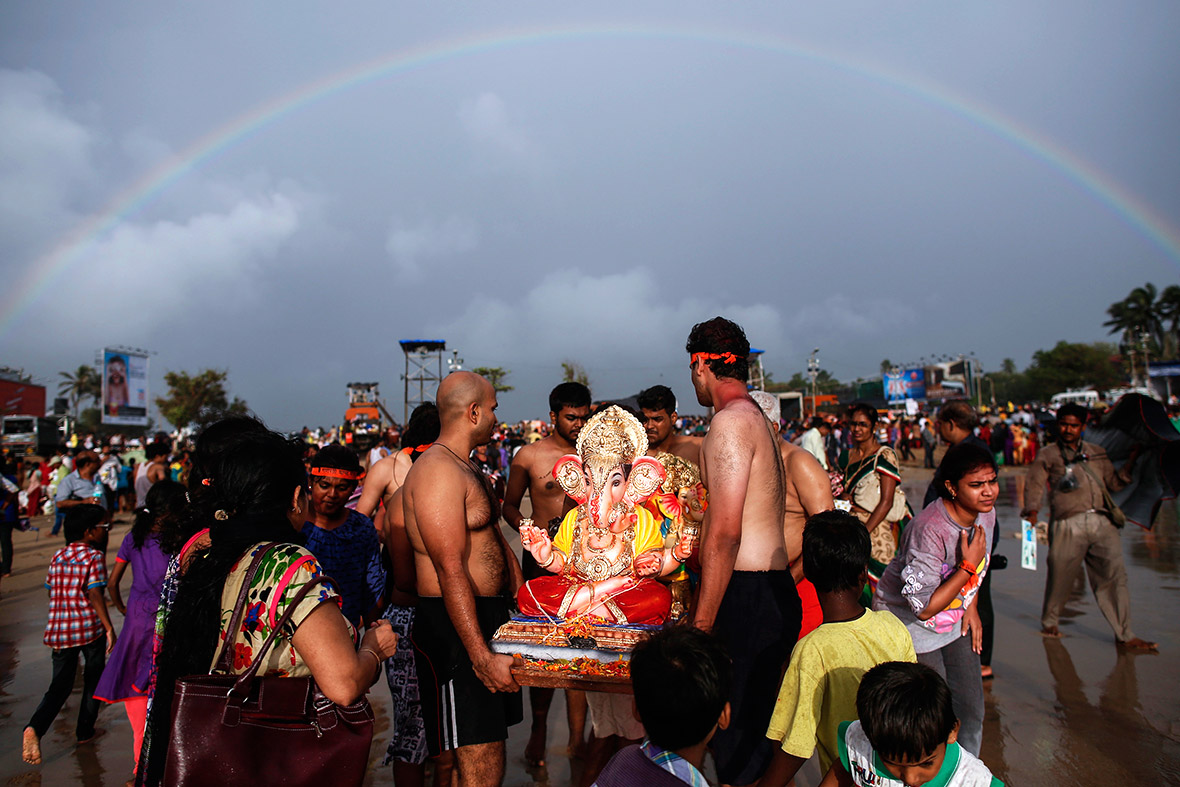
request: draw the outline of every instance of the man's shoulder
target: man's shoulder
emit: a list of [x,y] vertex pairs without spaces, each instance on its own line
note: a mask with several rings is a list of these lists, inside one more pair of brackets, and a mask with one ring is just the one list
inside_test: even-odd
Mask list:
[[715,434],[719,433],[723,435],[744,433],[752,427],[760,425],[767,420],[759,407],[751,400],[747,398],[739,398],[727,404],[724,408],[717,411],[710,422],[710,429],[706,436],[706,442]]
[[1036,459],[1046,461],[1054,459],[1061,459],[1061,454],[1060,447],[1057,442],[1050,442],[1042,447],[1038,452]]
[[523,446],[517,453],[513,459],[512,464],[524,467],[533,468],[549,472],[559,458],[573,452],[577,449],[572,447],[568,449],[564,446],[558,443],[555,436],[551,435],[536,442]]
[[823,473],[823,469],[818,460],[811,452],[802,447],[780,439],[780,451],[783,455],[788,470],[805,470],[813,468]]
[[392,476],[394,469],[398,463],[399,457],[406,455],[400,451],[395,451],[384,456],[371,465],[366,477],[367,482],[371,480],[374,475],[379,475],[383,477]]
[[442,479],[462,476],[463,471],[449,455],[445,448],[433,446],[421,454],[413,464],[405,479],[403,486],[406,490],[406,494],[411,494],[422,484],[434,485]]

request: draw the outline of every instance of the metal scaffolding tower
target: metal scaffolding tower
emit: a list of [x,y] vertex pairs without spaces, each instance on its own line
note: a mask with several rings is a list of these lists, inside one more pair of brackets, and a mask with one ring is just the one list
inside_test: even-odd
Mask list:
[[426,402],[434,402],[437,394],[437,388],[443,377],[443,354],[447,348],[444,340],[420,340],[403,340],[399,342],[405,355],[404,392],[404,407],[403,424],[408,423],[409,416],[414,407]]

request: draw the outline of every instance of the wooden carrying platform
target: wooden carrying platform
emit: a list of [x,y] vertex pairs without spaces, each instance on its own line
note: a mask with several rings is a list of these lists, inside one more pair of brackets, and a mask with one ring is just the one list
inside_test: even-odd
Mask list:
[[513,676],[519,685],[541,688],[570,689],[583,691],[625,694],[633,694],[630,677],[604,676],[589,676],[570,671],[555,671],[544,669],[539,666],[517,662],[511,669]]

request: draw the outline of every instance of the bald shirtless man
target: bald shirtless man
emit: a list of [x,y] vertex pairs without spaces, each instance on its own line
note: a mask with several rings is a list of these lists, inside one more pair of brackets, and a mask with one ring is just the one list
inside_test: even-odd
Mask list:
[[800,602],[788,568],[789,560],[784,539],[784,468],[775,433],[747,391],[749,343],[740,326],[719,316],[694,326],[686,343],[693,385],[700,405],[716,409],[701,449],[702,480],[709,492],[709,505],[702,524],[700,553],[701,581],[692,625],[717,635],[726,645],[734,666],[730,727],[718,731],[711,742],[720,781],[731,786],[757,783],[773,755],[773,744],[765,737],[783,667],[798,636],[801,613]]
[[461,786],[500,785],[504,776],[507,728],[523,719],[519,688],[511,673],[512,657],[493,653],[486,644],[498,627],[509,619],[509,600],[517,592],[509,562],[515,561],[499,528],[499,506],[484,477],[467,459],[474,446],[488,442],[495,429],[497,400],[492,384],[471,372],[457,372],[444,379],[437,392],[441,429],[438,440],[415,461],[402,488],[406,535],[413,550],[418,601],[413,634],[428,750],[432,756],[454,749]]
[[[546,526],[552,539],[563,517],[576,503],[565,494],[552,475],[553,467],[562,456],[576,452],[576,440],[590,414],[591,394],[587,386],[574,382],[564,382],[555,387],[549,395],[550,419],[554,429],[550,435],[534,443],[521,447],[512,460],[503,508],[504,518],[515,529],[523,518],[521,507],[526,489],[532,506],[532,520],[540,526]],[[531,765],[544,764],[547,741],[547,721],[554,690],[530,687],[529,693],[532,722],[530,738],[525,750],[526,761]],[[573,755],[580,753],[584,734],[587,703],[584,691],[566,691],[569,753]],[[522,567],[525,580],[548,575],[548,571],[541,569],[528,551],[522,550]]]
[[[830,478],[812,453],[779,438],[778,445],[784,464],[785,478],[784,518],[783,523],[785,541],[791,573],[802,603],[802,618],[799,639],[822,624],[823,615],[814,586],[804,577],[801,558],[803,529],[807,519],[815,514],[834,509]],[[781,432],[781,402],[774,394],[762,391],[752,391],[751,396],[763,411],[776,434]]]
[[670,453],[690,461],[695,465],[700,466],[700,449],[702,438],[683,435],[676,432],[675,425],[678,416],[675,396],[668,386],[656,385],[641,392],[636,399],[642,414],[642,420],[649,444],[648,455],[653,457],[660,453]]

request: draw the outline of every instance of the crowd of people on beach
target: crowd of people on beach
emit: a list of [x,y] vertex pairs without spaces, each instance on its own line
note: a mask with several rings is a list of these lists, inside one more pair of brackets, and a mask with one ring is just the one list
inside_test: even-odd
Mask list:
[[[191,677],[212,674],[307,680],[346,720],[384,674],[394,703],[385,761],[398,785],[425,784],[429,762],[435,785],[496,785],[504,779],[507,729],[526,718],[511,656],[491,651],[487,640],[511,614],[522,582],[546,574],[551,565],[513,548],[499,523],[554,533],[574,503],[553,480],[555,463],[575,451],[588,418],[613,403],[595,402],[584,384],[563,382],[551,391],[549,419],[501,424],[494,387],[479,375],[459,371],[442,380],[436,397],[372,445],[345,445],[334,430],[277,434],[252,417],[226,417],[186,441],[160,432],[147,441],[80,439],[42,462],[4,467],[12,523],[41,514],[48,501],[65,541],[48,568],[49,612],[44,638],[54,666],[49,688],[21,735],[24,761],[41,762],[41,741],[72,689],[79,661],[85,666],[76,740],[91,741],[102,704],[122,704],[135,736],[127,761],[137,785],[207,783],[230,758],[260,784],[327,767],[327,744],[286,752],[241,749],[185,726]],[[1045,636],[1058,636],[1057,618],[1082,564],[1120,647],[1155,650],[1132,633],[1112,492],[1130,479],[1101,450],[1081,438],[1089,413],[1078,405],[1063,406],[1050,421],[1027,407],[983,419],[964,399],[948,402],[935,413],[896,417],[864,402],[804,421],[782,419],[778,396],[747,389],[749,344],[739,326],[720,317],[695,325],[686,344],[694,393],[711,418],[681,417],[670,389],[654,384],[623,406],[643,423],[650,457],[671,454],[696,466],[709,497],[698,548],[677,574],[691,590],[682,624],[664,628],[636,646],[629,663],[636,714],[592,692],[565,690],[569,752],[582,760],[581,785],[704,784],[707,752],[720,784],[786,785],[815,753],[827,785],[997,784],[979,757],[983,731],[983,683],[990,675],[991,629],[989,583],[998,532],[994,511],[1000,466],[1030,464],[1025,515],[1049,508],[1051,543],[1042,625]],[[529,687],[527,764],[544,766],[553,689]],[[922,448],[929,468],[938,444],[947,446],[922,501],[906,497],[902,469]],[[365,753],[331,761],[335,783],[360,782],[368,764]],[[105,552],[114,515],[132,512],[133,519],[108,576]],[[11,529],[2,572],[12,571]],[[118,632],[108,606],[124,616]]]

